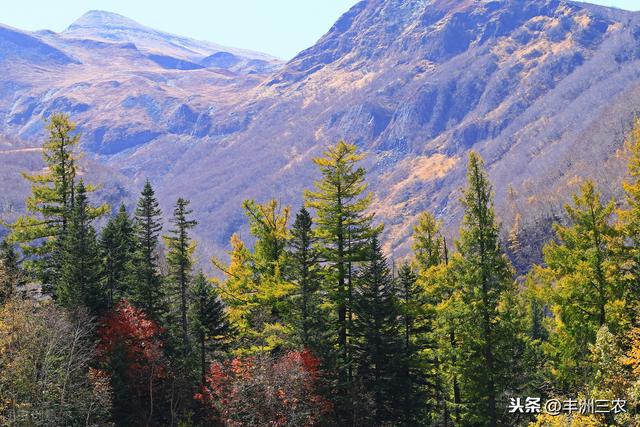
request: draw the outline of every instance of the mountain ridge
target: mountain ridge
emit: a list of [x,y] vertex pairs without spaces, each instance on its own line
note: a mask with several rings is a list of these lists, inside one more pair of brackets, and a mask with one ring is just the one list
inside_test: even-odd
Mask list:
[[176,35],[145,26],[132,19],[116,13],[100,10],[90,10],[77,19],[59,34],[66,37],[93,38],[109,41],[122,41],[131,42],[144,48],[155,49],[159,47],[149,43],[149,38],[171,45],[182,50],[185,59],[197,60],[218,52],[228,52],[241,57],[269,62],[281,63],[282,61],[269,54],[245,49],[224,46],[214,43]]

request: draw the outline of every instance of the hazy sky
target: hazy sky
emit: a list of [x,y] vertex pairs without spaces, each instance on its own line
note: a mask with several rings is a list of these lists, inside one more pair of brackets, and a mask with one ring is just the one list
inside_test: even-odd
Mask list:
[[[339,16],[355,4],[357,0],[54,0],[20,0],[11,2],[11,7],[4,6],[0,15],[0,23],[27,30],[49,29],[59,32],[88,10],[97,9],[119,13],[148,26],[185,36],[210,41],[229,46],[256,50],[272,54],[283,59],[289,59],[303,49],[310,46],[326,32]],[[640,0],[591,0],[591,2],[631,10],[640,10]]]

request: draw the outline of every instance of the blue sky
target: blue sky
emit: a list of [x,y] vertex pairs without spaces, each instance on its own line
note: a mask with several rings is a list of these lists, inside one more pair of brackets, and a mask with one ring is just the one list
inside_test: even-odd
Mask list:
[[[339,16],[355,4],[357,0],[108,0],[20,0],[12,3],[12,7],[4,7],[0,16],[0,23],[27,30],[49,29],[60,32],[78,17],[88,10],[97,9],[119,13],[148,26],[177,34],[214,42],[233,47],[251,49],[269,53],[283,59],[289,59],[303,49],[310,46],[327,31]],[[592,0],[590,2],[632,10],[640,10],[640,0]]]

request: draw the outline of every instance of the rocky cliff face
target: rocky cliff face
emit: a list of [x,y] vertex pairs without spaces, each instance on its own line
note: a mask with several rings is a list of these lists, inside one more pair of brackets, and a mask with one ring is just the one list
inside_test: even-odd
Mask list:
[[[581,177],[594,176],[606,187],[621,179],[621,159],[616,154],[640,99],[640,16],[635,13],[558,0],[367,0],[354,5],[317,43],[284,65],[228,50],[204,52],[177,40],[153,36],[149,45],[136,40],[138,29],[121,31],[122,23],[74,24],[66,34],[29,34],[6,29],[19,36],[0,38],[0,53],[11,48],[11,40],[29,38],[33,50],[52,49],[44,71],[28,56],[14,61],[0,60],[0,67],[9,70],[0,76],[0,130],[34,142],[41,132],[40,117],[54,110],[67,110],[83,125],[85,145],[101,162],[122,172],[134,181],[151,176],[167,204],[179,195],[189,197],[201,221],[199,235],[209,250],[220,250],[232,232],[242,228],[243,220],[239,207],[243,198],[274,198],[299,206],[301,190],[318,177],[310,159],[341,137],[369,152],[368,163],[377,213],[387,226],[390,252],[403,253],[413,218],[421,209],[432,209],[453,231],[460,217],[458,190],[463,183],[465,154],[473,148],[486,158],[495,185],[497,208],[507,225],[518,210],[533,222],[554,214]],[[251,61],[266,61],[271,69],[249,67]]]

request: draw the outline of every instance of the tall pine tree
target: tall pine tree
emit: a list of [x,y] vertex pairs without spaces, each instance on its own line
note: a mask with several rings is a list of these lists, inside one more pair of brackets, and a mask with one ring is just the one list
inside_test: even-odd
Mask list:
[[321,282],[320,271],[320,251],[317,247],[317,239],[312,228],[312,217],[303,206],[297,214],[291,232],[291,238],[289,242],[288,275],[295,288],[291,294],[294,300],[293,319],[296,338],[302,346],[311,350],[317,354],[326,346],[325,338],[326,332],[323,322],[323,314],[320,308],[321,304],[320,289]]
[[149,181],[147,180],[138,202],[134,220],[134,229],[135,237],[134,242],[135,250],[133,263],[134,267],[133,281],[130,298],[135,305],[145,311],[149,316],[157,321],[164,314],[164,294],[158,264],[158,241],[162,226],[161,210],[153,189]]
[[224,272],[225,278],[220,287],[220,296],[228,309],[229,320],[235,331],[234,336],[234,350],[240,354],[253,353],[261,349],[260,338],[256,328],[255,312],[260,310],[260,305],[258,300],[251,254],[247,247],[237,234],[233,234],[230,239],[231,249],[228,253],[230,260],[228,267],[215,258],[211,258],[214,266]]
[[[409,264],[400,270],[400,280],[406,333],[405,340],[407,367],[408,382],[412,387],[406,385],[405,390],[409,398],[405,402],[414,404],[405,408],[411,411],[407,414],[434,424],[448,426],[451,422],[451,409],[460,405],[460,393],[456,368],[456,322],[452,321],[448,312],[454,305],[450,304],[453,288],[447,279],[450,274],[446,265],[448,256],[445,240],[440,231],[440,224],[430,212],[425,211],[420,214],[413,230],[413,243],[414,263],[419,276],[416,284],[412,282]],[[424,399],[422,408],[416,408],[416,400]],[[454,408],[454,420],[459,418]]]
[[201,271],[195,277],[193,282],[192,295],[190,307],[190,328],[198,346],[201,376],[203,379],[207,370],[207,355],[214,353],[221,355],[226,346],[231,330],[225,311],[225,307],[219,298],[217,291],[207,279]]
[[352,308],[353,298],[352,271],[355,263],[362,262],[368,249],[368,243],[371,237],[381,231],[382,226],[372,227],[373,215],[366,212],[371,202],[371,194],[366,192],[365,169],[356,165],[364,156],[356,152],[356,147],[341,140],[334,146],[328,148],[322,157],[314,159],[322,175],[322,179],[314,183],[315,191],[305,191],[306,206],[315,210],[316,234],[321,243],[323,260],[326,265],[324,272],[324,281],[329,300],[335,311],[337,354],[339,362],[337,368],[340,382],[345,385],[350,382],[352,370],[349,343],[350,330],[352,323]]
[[640,118],[636,118],[631,132],[625,142],[626,153],[628,157],[627,171],[628,177],[622,184],[626,195],[624,207],[618,211],[619,220],[619,229],[625,237],[621,242],[620,246],[622,258],[625,261],[623,265],[624,279],[625,306],[629,323],[636,327],[640,326],[640,300],[638,296],[640,292]]
[[187,353],[191,350],[190,346],[188,322],[188,304],[189,288],[192,278],[192,270],[193,262],[192,255],[195,248],[195,244],[191,239],[189,232],[198,222],[189,218],[192,212],[188,209],[189,201],[181,198],[176,201],[173,218],[170,220],[173,225],[169,235],[164,237],[166,242],[167,250],[167,260],[169,271],[169,280],[173,288],[173,294],[177,296],[178,300],[176,308],[179,314],[179,329],[181,333],[181,345],[183,353]]
[[100,313],[105,307],[105,296],[101,285],[100,266],[100,253],[95,230],[91,224],[92,220],[91,209],[83,183],[81,179],[76,188],[75,200],[68,228],[62,239],[60,259],[60,275],[55,282],[55,294],[57,302],[69,309],[74,309],[82,304],[95,314]]
[[244,353],[257,353],[284,348],[291,345],[291,328],[287,321],[291,316],[292,303],[289,297],[293,287],[285,278],[286,256],[286,247],[289,236],[288,224],[289,218],[289,207],[279,207],[278,201],[272,200],[260,205],[252,200],[247,200],[242,204],[249,221],[249,228],[252,235],[256,239],[253,251],[249,250],[237,236],[232,236],[231,264],[227,267],[214,258],[213,263],[227,275],[227,279],[223,285],[221,297],[230,308],[230,315],[239,331],[239,341],[243,341]]
[[367,261],[358,275],[354,292],[353,348],[353,359],[357,369],[357,374],[365,389],[373,394],[375,405],[374,422],[378,425],[391,422],[398,418],[402,402],[402,393],[398,393],[399,379],[399,361],[402,355],[401,334],[399,320],[400,315],[396,299],[393,278],[377,238],[374,236],[371,240]]
[[467,175],[467,185],[461,199],[465,212],[457,246],[460,255],[455,260],[464,306],[468,311],[461,338],[465,359],[461,364],[464,368],[466,386],[465,391],[468,403],[467,421],[479,425],[498,425],[502,411],[498,400],[507,385],[502,383],[506,373],[508,360],[504,360],[499,351],[504,345],[510,345],[513,337],[506,335],[507,325],[503,325],[499,306],[501,302],[514,288],[513,271],[500,245],[499,227],[494,214],[491,186],[483,166],[483,161],[477,153],[471,152],[469,156]]
[[426,393],[427,383],[426,373],[429,367],[424,355],[427,346],[426,335],[429,331],[430,326],[427,320],[427,313],[425,312],[426,296],[424,291],[418,282],[416,273],[409,263],[405,261],[398,270],[397,283],[398,302],[401,316],[402,356],[399,361],[399,377],[401,388],[398,392],[402,395],[402,420],[404,425],[415,425],[425,418],[427,399]]
[[[10,241],[20,244],[27,259],[27,267],[43,284],[48,285],[60,274],[60,260],[59,255],[62,237],[66,232],[70,224],[75,198],[78,153],[74,153],[81,136],[75,132],[75,124],[70,121],[68,115],[55,113],[50,116],[47,126],[48,137],[43,146],[43,159],[46,167],[41,174],[23,175],[31,184],[31,192],[26,201],[28,214],[20,217],[11,225]],[[109,209],[104,205],[96,208],[90,207],[88,213],[92,218],[102,215]],[[94,189],[90,186],[85,186],[85,191],[89,192]],[[48,287],[44,291],[52,291]]]
[[612,332],[624,329],[628,323],[617,307],[624,306],[622,299],[623,295],[616,252],[618,237],[613,224],[614,200],[603,205],[600,195],[592,181],[586,181],[582,186],[580,193],[573,196],[573,205],[565,206],[570,222],[568,226],[554,225],[558,241],[547,244],[544,249],[545,268],[539,268],[535,272],[539,280],[546,284],[549,296],[548,305],[554,313],[556,323],[550,340],[558,351],[548,355],[555,360],[557,385],[564,391],[571,391],[589,373],[590,365],[587,360],[589,344],[594,344],[598,329],[606,324]]
[[121,205],[118,213],[115,217],[110,219],[102,231],[100,239],[100,243],[103,261],[104,275],[103,273],[104,287],[107,294],[107,304],[109,308],[114,307],[120,299],[124,297],[129,290],[133,268],[134,243],[133,224],[127,213],[124,205]]

